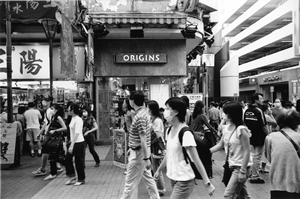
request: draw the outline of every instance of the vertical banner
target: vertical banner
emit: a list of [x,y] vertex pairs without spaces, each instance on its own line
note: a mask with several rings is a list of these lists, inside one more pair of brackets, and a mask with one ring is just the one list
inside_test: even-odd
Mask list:
[[3,124],[4,123],[0,124],[0,131],[1,155],[1,165],[5,165],[5,164],[9,165],[14,163],[15,151],[16,142],[17,128],[17,124],[15,123],[7,123]]
[[114,148],[113,153],[114,161],[114,165],[124,169],[126,168],[127,156],[127,145],[126,134],[124,130],[122,129],[114,129],[113,132],[113,146]]
[[75,76],[75,69],[74,62],[75,64],[74,57],[74,51],[73,36],[71,24],[69,20],[63,15],[61,15],[62,19],[61,26],[61,67],[61,73],[71,78],[74,74]]

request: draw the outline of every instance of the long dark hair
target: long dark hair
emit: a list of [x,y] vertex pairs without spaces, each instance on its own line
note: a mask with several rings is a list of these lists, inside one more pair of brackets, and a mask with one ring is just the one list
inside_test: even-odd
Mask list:
[[241,103],[240,102],[232,101],[226,103],[223,108],[223,112],[228,115],[228,117],[235,126],[237,127],[241,125],[244,125],[243,118],[243,108]]
[[203,114],[203,110],[204,104],[201,100],[198,100],[195,104],[193,113],[192,118],[195,119],[196,119],[198,115]]
[[158,118],[157,117],[161,119],[162,119],[161,116],[160,112],[159,111],[159,107],[158,103],[154,100],[149,100],[147,103],[148,108],[150,109],[151,113],[154,117],[154,118]]
[[63,120],[64,116],[64,111],[62,107],[58,104],[53,104],[52,107],[57,110],[56,114],[54,115],[54,119],[58,119],[57,118],[59,115]]

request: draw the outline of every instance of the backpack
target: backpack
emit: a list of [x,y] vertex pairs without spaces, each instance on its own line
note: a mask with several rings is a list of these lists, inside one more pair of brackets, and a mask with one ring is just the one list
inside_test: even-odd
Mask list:
[[[190,128],[186,126],[181,129],[178,135],[179,137],[179,141],[182,147],[182,145],[184,132],[189,131],[194,135],[194,138],[197,146],[196,147],[199,157],[201,161],[202,162],[208,176],[210,179],[212,176],[212,155],[210,151],[210,144],[208,140],[205,137],[198,134],[194,134],[194,133]],[[196,177],[194,178],[198,179],[202,179],[202,177],[197,169],[195,165],[191,160],[187,153],[186,149],[183,146],[182,148],[184,158],[187,164],[189,164],[190,163],[192,168],[194,172]],[[170,133],[172,126],[168,129],[168,134]]]

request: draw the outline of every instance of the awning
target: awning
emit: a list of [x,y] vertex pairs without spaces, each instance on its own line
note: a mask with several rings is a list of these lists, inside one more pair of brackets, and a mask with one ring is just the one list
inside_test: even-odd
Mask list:
[[152,13],[154,14],[134,14],[114,15],[93,14],[88,15],[93,19],[93,23],[95,23],[99,22],[105,24],[117,24],[121,23],[124,24],[129,23],[133,24],[134,23],[155,24],[186,24],[186,20],[187,16],[185,15],[176,15],[172,14],[168,15],[164,14],[158,14]]

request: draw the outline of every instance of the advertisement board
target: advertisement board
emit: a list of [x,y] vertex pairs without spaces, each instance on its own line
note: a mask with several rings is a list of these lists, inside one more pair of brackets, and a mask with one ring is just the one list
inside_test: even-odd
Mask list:
[[113,132],[113,145],[114,149],[113,151],[114,165],[124,169],[126,168],[127,160],[127,143],[126,134],[124,130],[122,129],[114,129]]
[[192,111],[194,110],[194,106],[196,102],[197,101],[199,100],[203,101],[203,93],[194,93],[192,94],[179,94],[178,97],[185,96],[187,96],[189,98],[190,110]]
[[0,133],[1,153],[1,165],[10,165],[14,163],[16,141],[17,125],[16,123],[1,123],[0,126]]

